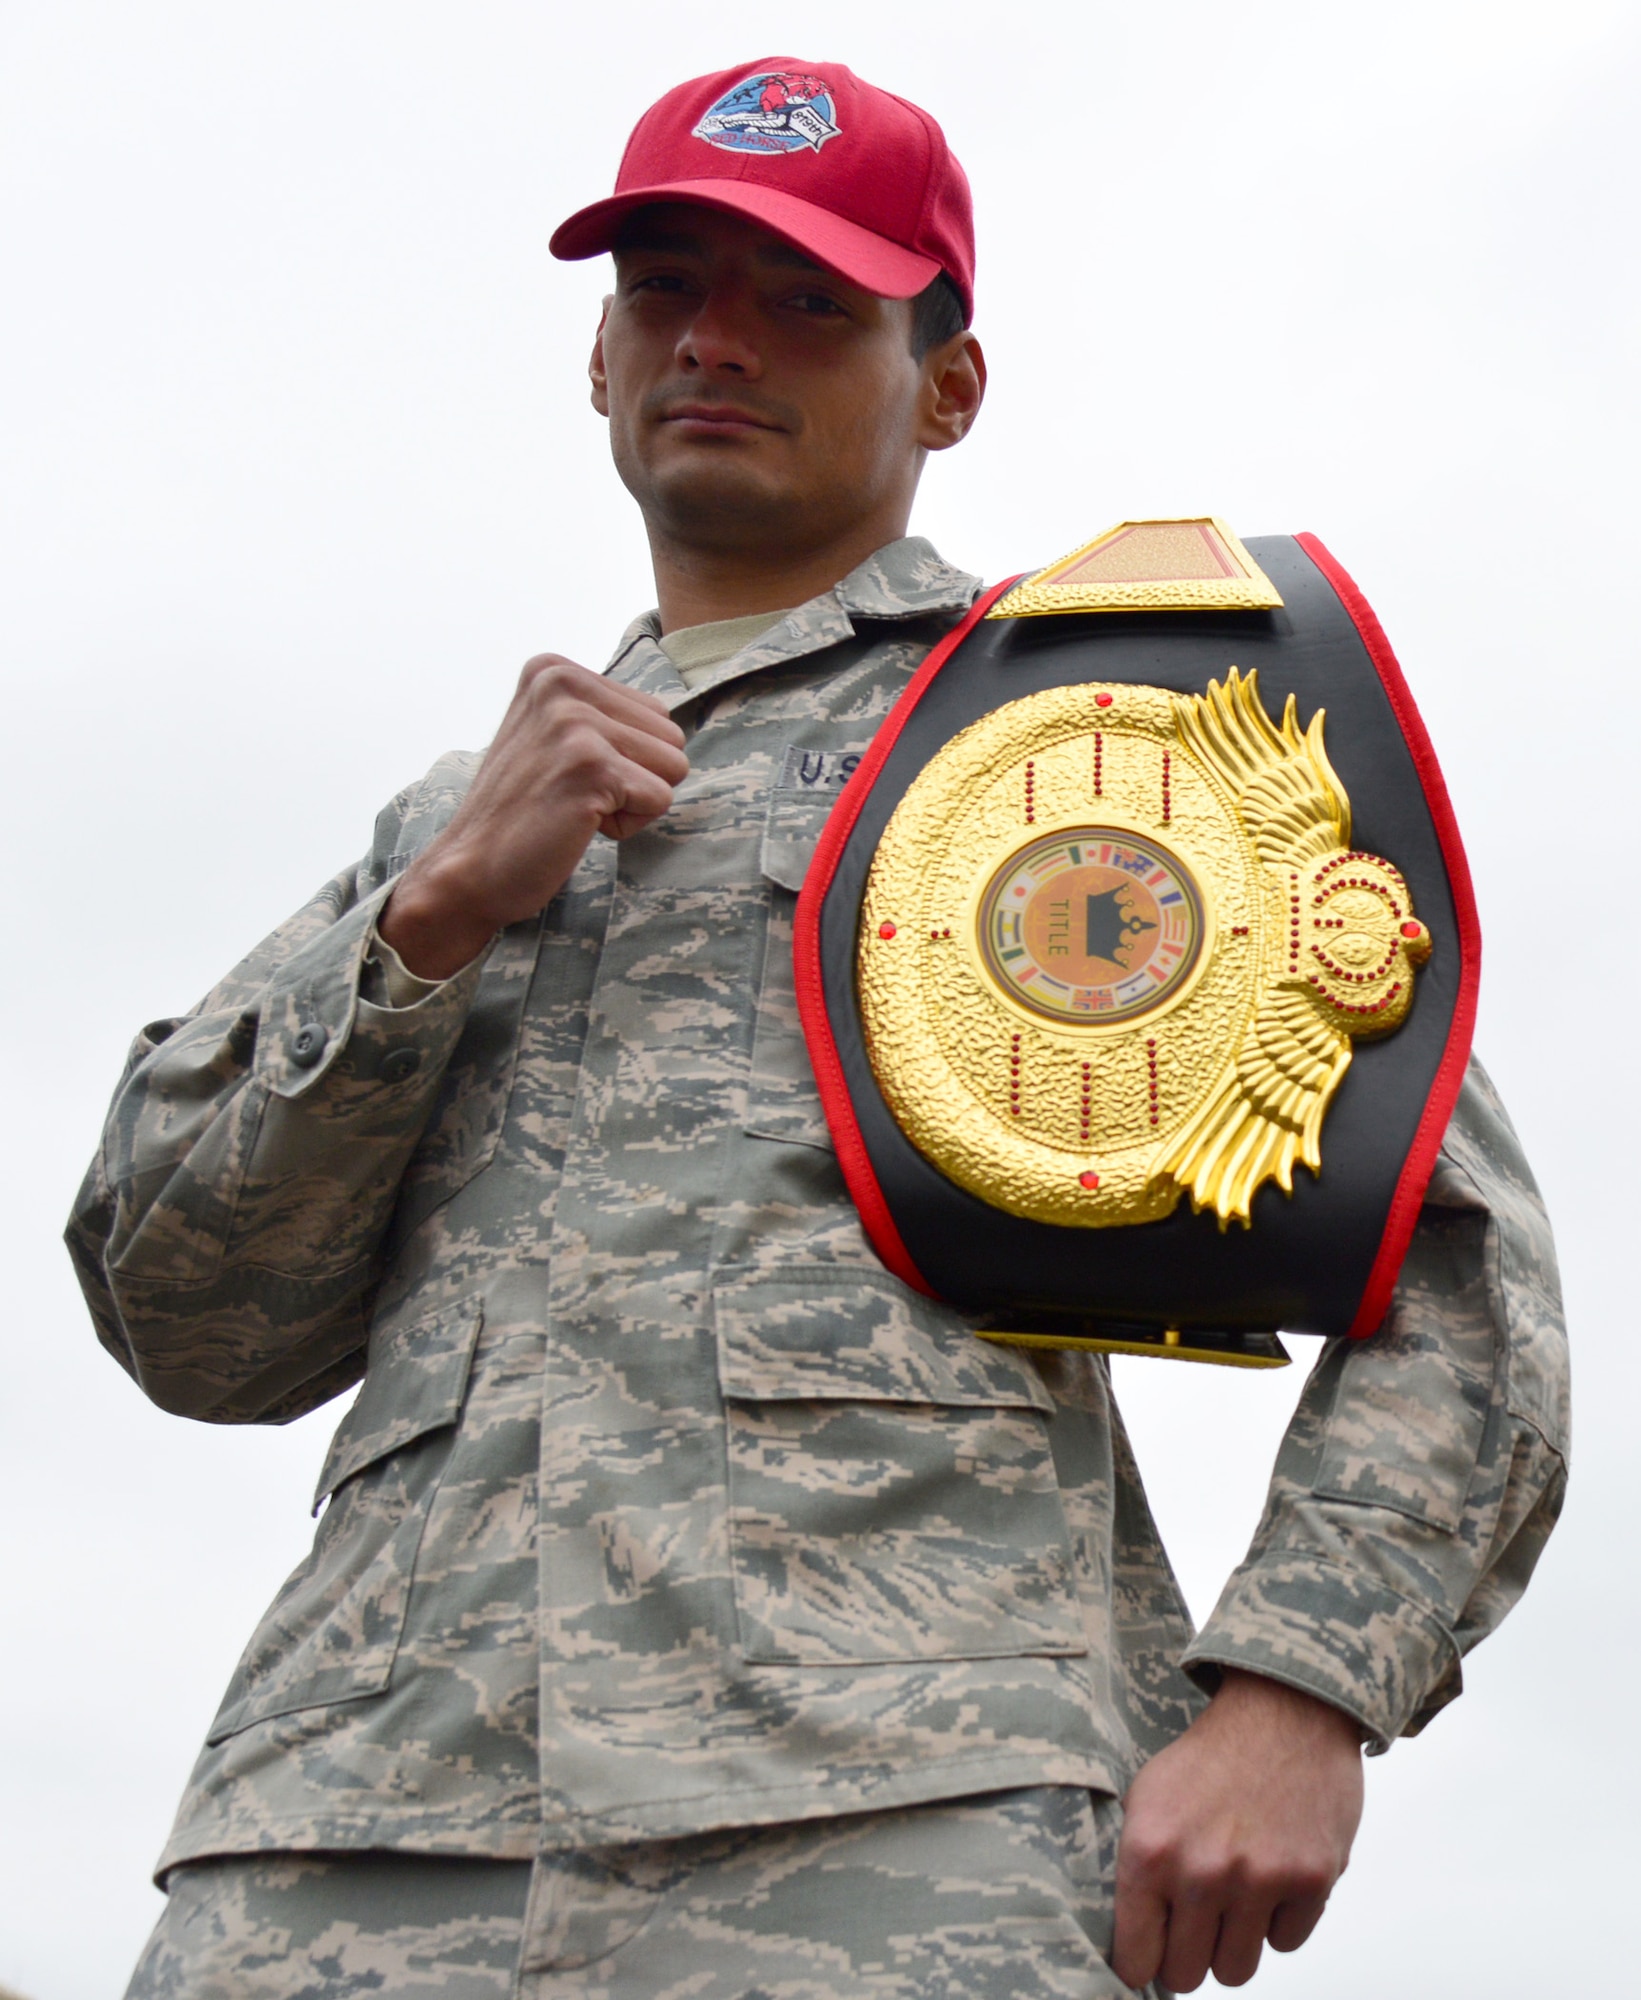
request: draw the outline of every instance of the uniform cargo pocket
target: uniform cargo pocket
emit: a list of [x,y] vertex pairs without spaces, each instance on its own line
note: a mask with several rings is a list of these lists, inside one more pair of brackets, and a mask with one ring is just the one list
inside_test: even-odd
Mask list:
[[1046,1429],[1054,1404],[1028,1362],[979,1341],[955,1317],[888,1278],[831,1264],[785,1268],[778,1277],[725,1269],[714,1286],[720,1380],[726,1403],[730,1559],[743,1657],[754,1663],[828,1665],[1086,1652],[1073,1587],[1068,1538]]
[[759,865],[769,887],[770,913],[755,1022],[746,1129],[755,1136],[829,1149],[831,1144],[797,1010],[793,958],[793,923],[797,899],[822,830],[841,790],[858,763],[861,752],[805,750],[795,746],[786,750],[776,786],[770,791]]
[[481,1301],[471,1300],[372,1336],[368,1370],[361,1392],[337,1431],[321,1475],[315,1504],[330,1499],[308,1558],[286,1582],[241,1660],[207,1740],[214,1744],[258,1721],[297,1710],[378,1694],[387,1687],[400,1638],[426,1515],[451,1451],[481,1320]]

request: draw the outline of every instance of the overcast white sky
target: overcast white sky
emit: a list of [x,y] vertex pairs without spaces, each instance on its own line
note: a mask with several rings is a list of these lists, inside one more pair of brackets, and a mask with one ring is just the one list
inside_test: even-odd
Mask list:
[[[1244,535],[1313,529],[1357,576],[1390,631],[1442,755],[1474,863],[1488,944],[1479,1045],[1515,1113],[1558,1223],[1578,1360],[1579,1457],[1569,1515],[1526,1605],[1472,1665],[1466,1700],[1374,1768],[1358,1857],[1314,1943],[1254,1982],[1271,2000],[1504,2000],[1625,1988],[1638,1845],[1630,1675],[1639,1633],[1635,1592],[1634,1056],[1636,723],[1638,20],[1616,0],[1299,4],[762,5],[720,30],[657,0],[583,11],[520,0],[8,2],[0,11],[0,662],[4,675],[3,901],[7,1325],[0,1452],[0,1980],[39,2000],[116,1995],[158,1905],[147,1879],[196,1745],[255,1616],[307,1544],[306,1499],[336,1411],[280,1431],[216,1430],[160,1416],[95,1347],[56,1238],[132,1032],[191,1003],[228,963],[365,843],[376,806],[445,747],[485,742],[523,658],[549,647],[598,665],[650,593],[637,522],[611,472],[581,374],[604,272],[547,259],[550,227],[606,187],[637,111],[680,77],[770,53],[841,61],[934,109],[975,181],[992,398],[973,440],[931,470],[917,527],[989,577],[1046,560],[1126,515],[1215,510]],[[1160,1515],[1199,1613],[1243,1548],[1295,1382],[1133,1363],[1118,1370]]]

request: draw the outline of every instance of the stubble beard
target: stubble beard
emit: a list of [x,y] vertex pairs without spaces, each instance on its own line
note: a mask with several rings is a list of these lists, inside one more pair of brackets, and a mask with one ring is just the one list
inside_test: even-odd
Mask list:
[[677,551],[704,557],[785,560],[808,548],[820,545],[846,524],[847,509],[839,505],[840,497],[781,489],[737,463],[729,450],[714,462],[709,446],[689,463],[658,473],[617,451],[617,472],[639,507],[651,539]]

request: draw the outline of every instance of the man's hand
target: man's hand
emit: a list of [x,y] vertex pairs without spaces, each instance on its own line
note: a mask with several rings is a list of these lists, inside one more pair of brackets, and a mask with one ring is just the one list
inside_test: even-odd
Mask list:
[[1118,1858],[1113,1969],[1125,1984],[1136,1989],[1155,1979],[1176,1992],[1193,1992],[1211,1970],[1222,1985],[1243,1985],[1254,1975],[1266,1940],[1278,1951],[1296,1950],[1312,1932],[1347,1860],[1362,1810],[1363,1782],[1357,1725],[1340,1710],[1262,1677],[1227,1670],[1222,1687],[1191,1729],[1143,1767],[1124,1801],[1125,1823]]
[[446,978],[473,960],[499,928],[538,912],[569,878],[595,832],[623,839],[665,812],[689,769],[682,732],[654,697],[622,687],[550,653],[531,660],[470,790],[448,827],[408,868],[383,909],[377,930],[412,973],[429,980]]

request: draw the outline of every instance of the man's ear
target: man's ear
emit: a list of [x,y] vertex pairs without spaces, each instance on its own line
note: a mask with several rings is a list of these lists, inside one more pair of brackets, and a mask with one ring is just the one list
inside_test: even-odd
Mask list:
[[944,450],[961,441],[973,425],[983,401],[988,376],[982,347],[974,334],[965,330],[930,351],[924,359],[924,399],[917,441],[928,450]]
[[613,300],[613,295],[606,295],[602,302],[600,317],[588,369],[589,377],[592,386],[591,399],[594,409],[607,419],[609,413],[607,378],[603,348],[604,334]]

